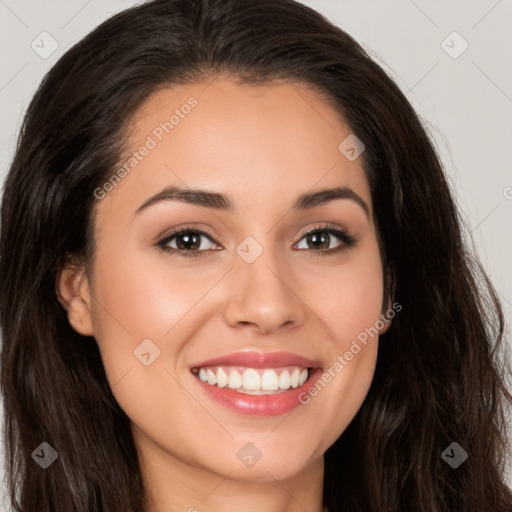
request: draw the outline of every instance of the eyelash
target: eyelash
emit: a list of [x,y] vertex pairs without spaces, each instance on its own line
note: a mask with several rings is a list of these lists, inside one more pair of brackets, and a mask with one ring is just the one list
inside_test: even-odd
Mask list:
[[[347,230],[331,224],[326,225],[314,228],[308,231],[302,235],[299,241],[311,234],[327,233],[336,237],[342,242],[339,246],[333,249],[323,250],[309,250],[314,256],[330,256],[352,247],[356,244],[358,237],[349,234]],[[171,254],[178,254],[183,257],[194,257],[203,256],[204,250],[194,250],[194,251],[171,248],[166,245],[174,238],[180,235],[192,233],[202,235],[210,239],[211,242],[218,243],[213,239],[213,235],[200,229],[183,227],[169,233],[159,240],[156,245],[163,250]],[[300,249],[301,252],[306,249]]]

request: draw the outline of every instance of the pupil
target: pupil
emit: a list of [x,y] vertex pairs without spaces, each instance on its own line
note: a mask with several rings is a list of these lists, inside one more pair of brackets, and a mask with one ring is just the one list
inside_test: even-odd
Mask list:
[[[311,235],[310,236],[313,242],[314,247],[318,247],[322,245],[323,242],[325,244],[327,237],[324,235],[316,233]],[[318,240],[320,243],[317,244]]]
[[[179,247],[185,250],[189,250],[193,248],[198,248],[199,245],[197,241],[198,237],[195,235],[185,234],[183,234],[178,237],[177,242],[178,240],[178,247]],[[184,243],[180,243],[180,240],[184,240]],[[190,245],[191,243],[192,247]],[[186,245],[189,244],[188,246]]]

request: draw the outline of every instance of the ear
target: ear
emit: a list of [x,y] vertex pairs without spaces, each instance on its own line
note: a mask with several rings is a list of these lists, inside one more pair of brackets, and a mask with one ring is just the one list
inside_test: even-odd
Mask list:
[[390,298],[387,305],[387,309],[382,311],[380,317],[380,321],[381,319],[383,324],[384,323],[383,327],[378,329],[379,335],[383,335],[389,328],[392,322],[392,318],[389,317],[386,313],[391,310],[393,302]]
[[83,265],[79,265],[71,263],[67,263],[58,273],[56,286],[57,298],[67,312],[70,325],[80,334],[86,336],[93,336],[94,332],[92,319],[91,298],[89,282]]
[[394,311],[393,307],[395,291],[396,291],[396,271],[395,267],[391,262],[387,262],[384,278],[384,292],[385,296],[383,302],[380,318],[385,325],[379,330],[379,335],[385,334],[391,325],[393,316],[389,316],[389,311]]

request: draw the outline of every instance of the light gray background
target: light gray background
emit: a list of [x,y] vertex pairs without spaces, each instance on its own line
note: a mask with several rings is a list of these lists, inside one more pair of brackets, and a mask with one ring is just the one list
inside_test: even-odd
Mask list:
[[[512,316],[512,68],[512,0],[453,0],[441,2],[422,0],[367,1],[358,0],[303,0],[356,38],[394,78],[423,118],[434,138],[482,260],[500,294],[509,323]],[[1,110],[0,139],[0,173],[2,182],[12,156],[23,113],[44,74],[68,48],[110,15],[139,2],[128,0],[0,0],[0,106]],[[42,46],[40,34],[46,31],[58,42],[58,49],[44,60],[30,46],[34,40]],[[451,35],[456,30],[469,45],[466,51],[454,59],[445,50],[455,55],[463,48],[464,40]],[[2,504],[0,491],[0,510],[7,510],[7,504]],[[0,464],[0,477],[6,474]],[[508,481],[512,487],[512,470]]]

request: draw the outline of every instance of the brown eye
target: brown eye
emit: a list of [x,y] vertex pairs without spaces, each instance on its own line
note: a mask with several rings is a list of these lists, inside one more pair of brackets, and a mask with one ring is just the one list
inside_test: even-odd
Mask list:
[[176,240],[177,248],[183,250],[198,250],[201,245],[201,237],[202,235],[191,232],[188,233],[184,233],[173,236]]
[[332,234],[330,233],[317,231],[309,234],[305,238],[306,242],[309,246],[309,248],[322,249],[331,249],[330,244],[333,238]]
[[201,230],[195,230],[183,228],[168,234],[157,243],[157,246],[171,253],[179,253],[183,256],[201,256],[203,252],[213,249],[203,240],[205,239],[209,240],[214,246],[216,245],[209,234]]
[[[357,239],[346,231],[337,227],[333,227],[329,225],[311,230],[304,235],[301,240],[305,240],[306,247],[299,247],[299,249],[310,249],[314,253],[321,255],[333,254],[345,249],[347,249],[355,245]],[[334,239],[336,238],[340,241],[337,245]]]

